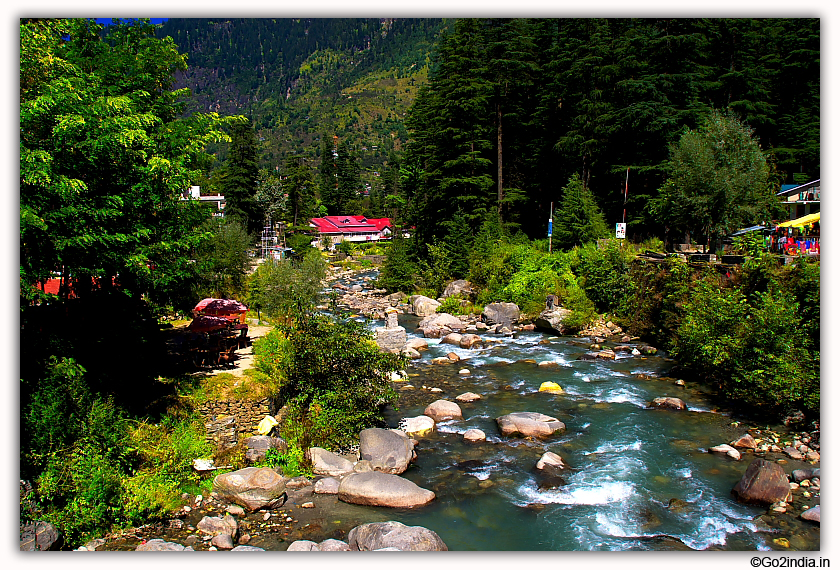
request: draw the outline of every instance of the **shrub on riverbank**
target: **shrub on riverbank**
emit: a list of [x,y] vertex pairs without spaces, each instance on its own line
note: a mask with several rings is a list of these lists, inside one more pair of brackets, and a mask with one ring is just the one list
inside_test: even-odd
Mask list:
[[383,424],[382,408],[397,401],[389,380],[391,372],[402,369],[405,364],[401,357],[380,351],[368,330],[354,320],[338,321],[317,313],[303,313],[256,343],[257,367],[278,381],[280,397],[289,408],[280,431],[289,444],[305,450],[313,446],[335,449],[352,444],[362,429]]
[[757,410],[767,416],[783,414],[795,408],[818,414],[820,397],[819,285],[820,281],[819,263],[801,260],[791,266],[779,266],[777,259],[769,254],[747,260],[742,269],[734,269],[722,274],[707,266],[696,268],[672,258],[661,264],[637,263],[630,272],[636,291],[626,317],[632,332],[656,342],[667,349],[685,370],[717,387],[720,395],[733,405]]
[[179,505],[180,495],[187,486],[198,484],[198,476],[191,468],[192,459],[211,455],[204,438],[204,426],[188,409],[172,410],[156,424],[149,419],[134,420],[110,398],[91,392],[86,370],[70,358],[52,360],[30,401],[23,409],[21,453],[22,477],[31,476],[35,484],[34,509],[21,515],[24,519],[35,518],[53,523],[60,529],[69,544],[78,544],[109,531],[114,526],[139,524],[149,517],[160,516]]

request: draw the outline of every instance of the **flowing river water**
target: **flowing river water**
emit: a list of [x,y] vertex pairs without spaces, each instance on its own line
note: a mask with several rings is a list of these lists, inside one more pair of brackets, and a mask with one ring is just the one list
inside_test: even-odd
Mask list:
[[[435,530],[451,550],[658,550],[689,549],[770,550],[774,534],[760,518],[768,509],[738,503],[730,493],[752,458],[736,461],[707,451],[709,447],[730,442],[745,432],[731,417],[717,411],[701,387],[679,387],[666,374],[674,364],[666,355],[636,356],[620,353],[615,361],[584,361],[577,358],[589,349],[587,339],[521,331],[516,338],[493,336],[502,341],[481,349],[462,349],[431,339],[422,359],[412,362],[407,381],[395,384],[400,394],[398,410],[390,410],[386,421],[395,428],[401,419],[421,415],[427,405],[438,399],[453,400],[465,391],[480,394],[481,400],[462,404],[463,420],[440,422],[432,434],[417,438],[417,461],[402,475],[438,495],[431,505],[416,509],[364,508],[370,520],[394,520]],[[501,436],[494,419],[505,414],[524,411],[540,412],[564,421],[566,430],[543,441]],[[546,450],[559,454],[567,465],[562,481],[547,485],[534,465]],[[795,530],[799,550],[819,549],[819,528],[807,523]],[[647,404],[658,396],[675,396],[686,402],[689,411],[648,409]],[[462,434],[473,427],[488,434],[485,443],[466,443]],[[462,360],[451,365],[431,365],[431,359],[454,351]],[[412,339],[419,317],[400,314],[400,322]],[[561,396],[538,391],[544,381],[556,382],[566,391]],[[384,326],[382,321],[372,321],[370,327]]]

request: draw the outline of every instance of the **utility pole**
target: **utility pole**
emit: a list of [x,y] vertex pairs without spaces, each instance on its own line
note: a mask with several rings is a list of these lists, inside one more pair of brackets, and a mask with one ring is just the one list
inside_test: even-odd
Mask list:
[[549,254],[552,252],[552,232],[553,210],[553,202],[551,202],[550,209],[550,214],[548,228],[549,250],[548,248]]

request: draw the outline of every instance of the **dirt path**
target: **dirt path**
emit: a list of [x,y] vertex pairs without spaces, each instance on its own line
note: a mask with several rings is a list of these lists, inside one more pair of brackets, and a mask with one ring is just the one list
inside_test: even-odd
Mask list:
[[248,330],[251,343],[247,348],[236,350],[237,358],[233,364],[233,368],[229,367],[216,369],[212,369],[212,373],[227,372],[239,377],[243,375],[243,371],[254,367],[254,363],[253,342],[264,336],[274,328],[270,326],[250,325]]
[[[235,350],[237,358],[232,364],[224,366],[202,368],[194,371],[190,374],[213,375],[224,372],[229,373],[237,377],[241,377],[246,369],[254,368],[254,363],[253,342],[266,335],[274,327],[266,325],[249,325],[248,333],[251,343],[248,347]],[[172,342],[177,344],[176,338],[180,336],[188,333],[187,324],[168,330],[168,343]]]

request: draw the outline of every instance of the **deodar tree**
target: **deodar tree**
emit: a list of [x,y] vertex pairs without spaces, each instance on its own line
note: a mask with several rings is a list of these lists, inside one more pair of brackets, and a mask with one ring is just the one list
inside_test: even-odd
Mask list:
[[179,199],[198,174],[198,159],[208,142],[226,139],[220,128],[223,120],[214,114],[196,114],[187,119],[179,118],[181,91],[170,91],[174,73],[187,65],[171,39],[155,39],[153,25],[142,21],[112,26],[103,40],[102,27],[84,19],[68,20],[21,20],[20,33],[20,261],[21,303],[26,303],[36,294],[33,285],[60,271],[65,280],[74,278],[79,296],[94,277],[107,286],[115,276],[127,291],[164,296],[193,273],[188,254],[206,235],[198,229],[206,214]]
[[751,129],[729,112],[713,111],[698,130],[687,130],[670,150],[671,156],[667,168],[669,177],[660,191],[659,197],[652,202],[652,210],[673,232],[687,232],[693,236],[705,237],[708,243],[739,228],[769,221],[773,214],[776,202],[771,186],[771,170]]

